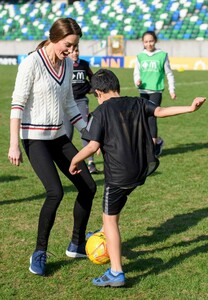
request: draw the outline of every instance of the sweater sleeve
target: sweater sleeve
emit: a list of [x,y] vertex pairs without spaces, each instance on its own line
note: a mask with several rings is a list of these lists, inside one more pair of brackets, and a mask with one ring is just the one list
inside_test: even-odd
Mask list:
[[34,60],[32,59],[32,55],[24,59],[19,66],[16,78],[15,85],[12,97],[11,111],[10,118],[15,118],[22,119],[22,115],[25,105],[27,102],[31,89],[34,79]]
[[170,66],[170,64],[169,59],[167,54],[164,67],[167,78],[169,90],[170,93],[174,93],[175,91],[175,83],[174,76],[172,70]]
[[139,79],[140,81],[140,64],[137,57],[136,56],[136,60],[134,70],[133,77],[135,86],[138,87],[136,83]]

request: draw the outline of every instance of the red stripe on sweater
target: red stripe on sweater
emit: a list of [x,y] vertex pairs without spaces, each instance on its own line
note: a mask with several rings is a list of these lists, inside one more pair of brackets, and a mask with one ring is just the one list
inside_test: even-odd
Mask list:
[[18,109],[23,111],[23,108],[16,106],[11,108],[13,110],[14,109]]
[[52,131],[57,130],[55,131],[62,129],[60,127],[58,128],[53,127],[51,128],[40,127],[36,128],[28,126],[21,126],[21,130],[22,129],[26,130],[24,129],[32,130],[43,130],[45,131],[50,130]]
[[71,124],[73,125],[78,122],[78,121],[82,119],[82,117],[81,115],[78,119],[74,120]]
[[54,76],[60,81],[60,80],[63,76],[64,70],[64,64],[62,61],[61,67],[60,65],[61,71],[60,76],[57,74],[51,66],[51,64],[48,58],[45,54],[42,48],[41,47],[40,51],[45,62],[49,69],[49,70],[53,75]]

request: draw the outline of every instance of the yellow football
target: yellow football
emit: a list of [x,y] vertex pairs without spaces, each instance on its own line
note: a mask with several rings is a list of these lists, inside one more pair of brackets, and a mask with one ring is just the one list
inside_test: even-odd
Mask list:
[[86,247],[85,249],[88,257],[93,263],[98,264],[105,264],[109,262],[110,261],[109,256],[107,250],[106,238],[104,232],[97,232],[90,236],[86,243]]

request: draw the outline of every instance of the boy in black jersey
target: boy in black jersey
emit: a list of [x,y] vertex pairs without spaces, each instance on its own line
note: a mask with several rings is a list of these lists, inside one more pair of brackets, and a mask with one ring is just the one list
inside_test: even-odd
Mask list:
[[[74,98],[76,102],[83,119],[87,122],[89,113],[89,99],[87,95],[91,90],[91,86],[90,82],[93,75],[93,72],[90,67],[87,61],[79,58],[79,46],[77,45],[73,50],[73,51],[69,53],[69,57],[73,62],[73,69],[72,86]],[[95,164],[93,155],[88,158],[88,168],[91,174],[97,174],[98,172]],[[73,138],[74,126],[70,123],[68,119],[65,119],[65,126],[67,134],[70,140]],[[87,145],[87,141],[82,139],[82,143],[83,147]]]
[[100,148],[103,154],[104,162],[105,183],[103,201],[103,229],[106,235],[108,251],[110,258],[111,268],[106,271],[103,276],[94,279],[93,284],[97,286],[109,286],[116,287],[125,285],[125,276],[122,270],[121,255],[121,241],[118,223],[119,219],[119,215],[127,200],[128,195],[138,186],[144,184],[146,177],[156,170],[159,164],[158,160],[154,154],[154,148],[148,124],[148,116],[163,117],[172,116],[196,111],[207,99],[200,97],[194,99],[193,103],[189,106],[179,106],[163,108],[155,105],[149,101],[145,99],[137,97],[121,97],[119,93],[120,89],[118,78],[110,70],[100,69],[92,78],[91,83],[94,93],[97,98],[100,105],[95,110],[92,114],[87,127],[83,133],[82,137],[89,141],[88,145],[73,157],[69,170],[72,175],[80,173],[79,163],[94,153]]

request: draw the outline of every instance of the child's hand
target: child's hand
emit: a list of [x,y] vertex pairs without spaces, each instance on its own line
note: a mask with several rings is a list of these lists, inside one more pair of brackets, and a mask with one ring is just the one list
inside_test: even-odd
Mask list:
[[174,93],[170,93],[171,99],[174,100],[176,99],[176,94]]
[[191,106],[193,112],[194,111],[195,111],[199,109],[206,100],[206,98],[202,97],[198,97],[194,99]]
[[78,168],[78,164],[74,164],[73,161],[72,161],[69,168],[69,172],[73,175],[79,174],[82,170]]
[[137,80],[136,85],[139,87],[142,83],[142,81],[141,80]]
[[101,152],[100,147],[96,152],[97,155],[100,155]]

